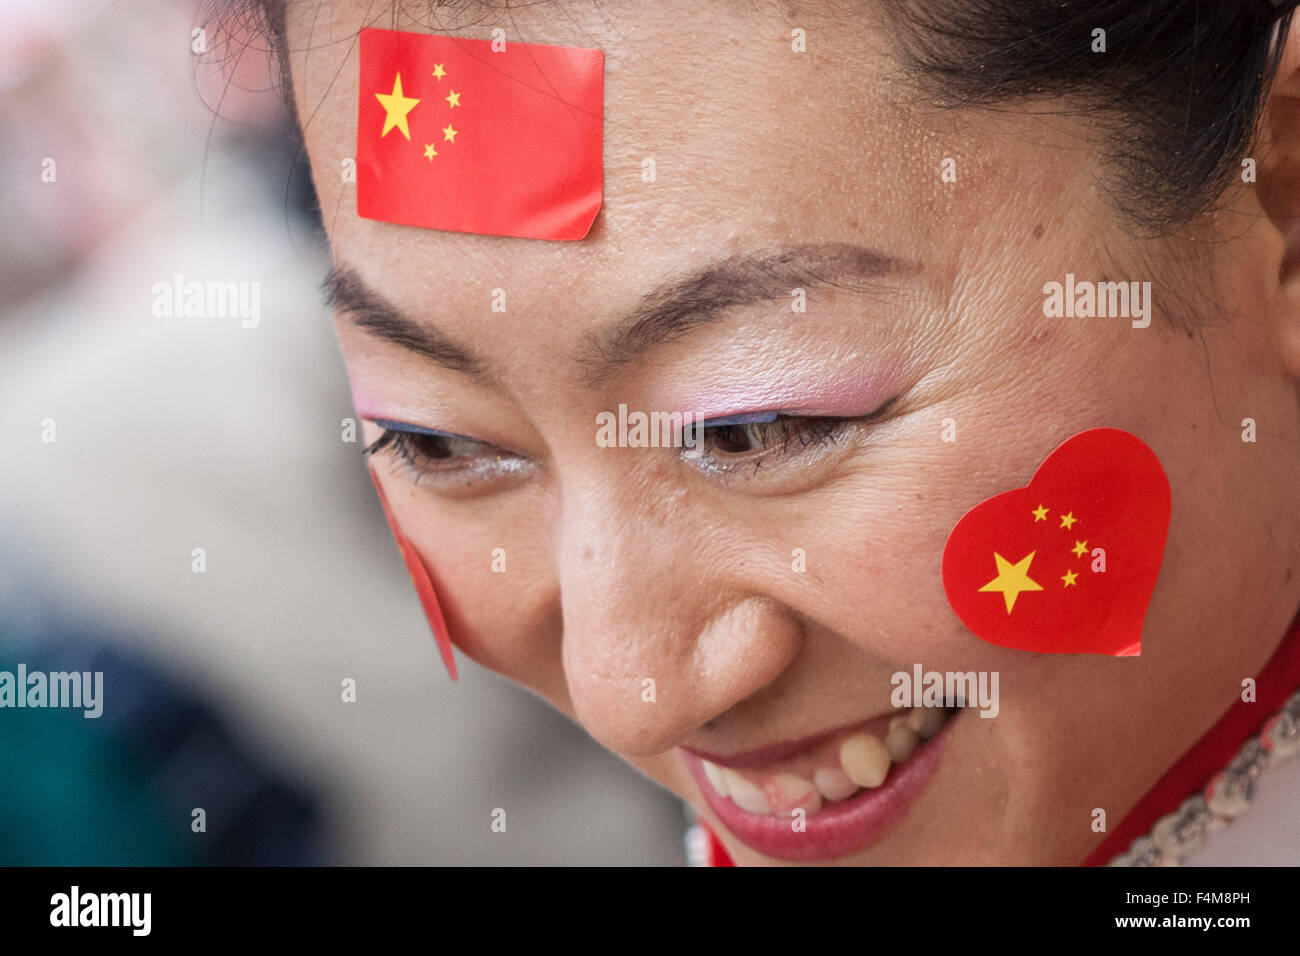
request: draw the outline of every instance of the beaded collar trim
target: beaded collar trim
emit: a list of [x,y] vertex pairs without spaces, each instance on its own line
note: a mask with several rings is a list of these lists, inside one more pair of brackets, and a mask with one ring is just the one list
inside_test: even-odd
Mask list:
[[1236,757],[1198,793],[1188,798],[1174,811],[1158,819],[1149,834],[1136,839],[1127,850],[1109,861],[1108,866],[1180,866],[1184,859],[1202,850],[1209,834],[1223,829],[1248,810],[1255,793],[1255,785],[1262,773],[1283,763],[1300,751],[1300,690],[1292,694],[1282,709],[1265,724],[1259,734],[1245,743]]

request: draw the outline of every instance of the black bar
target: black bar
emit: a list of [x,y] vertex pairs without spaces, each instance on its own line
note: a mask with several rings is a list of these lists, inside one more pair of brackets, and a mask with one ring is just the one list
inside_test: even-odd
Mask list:
[[[8,943],[35,937],[69,937],[91,944],[136,936],[133,926],[51,926],[52,916],[69,921],[72,886],[77,886],[82,916],[100,912],[101,894],[150,893],[148,938],[201,944],[286,939],[298,944],[385,939],[390,931],[414,928],[431,945],[465,932],[486,942],[514,932],[554,939],[567,930],[579,941],[597,927],[627,934],[624,940],[678,937],[686,924],[728,939],[790,931],[811,942],[810,932],[838,934],[848,919],[861,931],[886,926],[946,946],[958,940],[1061,941],[1095,937],[1182,941],[1193,935],[1234,943],[1289,933],[1295,904],[1294,870],[1254,868],[1120,869],[932,869],[618,870],[564,869],[543,873],[528,869],[320,868],[232,868],[38,869],[0,868],[0,921]],[[119,907],[119,922],[143,927],[143,895],[140,910],[126,909],[120,896],[108,902]],[[69,898],[61,913],[58,893]]]

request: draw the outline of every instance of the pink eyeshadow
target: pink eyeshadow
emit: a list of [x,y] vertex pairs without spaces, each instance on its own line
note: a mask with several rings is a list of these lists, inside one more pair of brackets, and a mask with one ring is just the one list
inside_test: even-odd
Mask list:
[[706,419],[772,410],[832,417],[849,417],[868,414],[890,398],[890,382],[881,376],[867,378],[814,382],[781,382],[707,390],[679,406],[679,412],[694,412]]

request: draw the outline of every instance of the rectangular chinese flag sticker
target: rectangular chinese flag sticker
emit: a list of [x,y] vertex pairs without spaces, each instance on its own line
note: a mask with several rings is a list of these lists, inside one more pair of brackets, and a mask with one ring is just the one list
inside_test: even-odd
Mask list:
[[361,30],[357,170],[357,213],[364,218],[451,231],[555,240],[581,239],[587,234],[602,203],[603,50],[509,42],[497,53],[490,41],[369,28]]

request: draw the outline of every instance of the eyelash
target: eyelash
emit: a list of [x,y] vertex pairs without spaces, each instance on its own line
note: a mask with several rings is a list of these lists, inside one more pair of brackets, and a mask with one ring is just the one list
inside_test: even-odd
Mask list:
[[891,398],[876,409],[865,415],[848,417],[787,415],[778,413],[772,421],[720,426],[711,426],[705,421],[705,433],[719,432],[725,429],[739,430],[743,436],[764,438],[770,430],[779,433],[780,449],[760,441],[758,450],[751,452],[741,452],[720,460],[706,453],[695,460],[697,465],[710,472],[733,472],[742,467],[751,466],[755,474],[768,462],[789,457],[791,442],[798,442],[799,446],[794,454],[833,444],[845,438],[853,427],[874,422],[883,416],[894,406],[898,398]]
[[[843,437],[850,426],[860,420],[854,418],[797,416],[779,415],[771,421],[717,426],[704,425],[704,453],[695,461],[709,470],[731,469],[750,464],[756,473],[766,461],[789,457],[791,442],[798,442],[798,447],[793,454],[836,442]],[[708,450],[710,442],[722,441],[725,433],[734,433],[738,442],[752,441],[755,448],[729,453],[720,459]]]
[[[497,449],[497,454],[491,458],[473,457],[444,449],[448,443],[465,443],[476,449],[494,449],[493,445],[463,436],[436,432],[432,430],[411,431],[381,426],[383,430],[379,437],[362,451],[362,455],[368,458],[385,451],[392,453],[411,473],[417,485],[422,477],[468,478],[471,484],[475,476],[487,478],[508,476],[519,472],[529,463],[524,459]],[[422,442],[431,441],[442,443],[436,454],[421,446]]]
[[391,450],[409,464],[415,464],[415,456],[414,441],[420,437],[434,437],[432,436],[423,436],[410,432],[392,429],[384,429],[379,437],[369,445],[363,449],[363,455],[369,457],[386,450]]
[[[790,444],[798,442],[795,454],[832,444],[844,438],[851,427],[875,421],[891,408],[896,400],[892,399],[867,415],[851,417],[778,415],[770,421],[712,426],[704,422],[704,451],[691,460],[696,466],[711,472],[729,472],[748,465],[756,472],[767,462],[790,457]],[[495,456],[488,459],[456,453],[446,447],[448,443],[464,443],[477,449],[490,450],[495,446],[468,437],[425,430],[419,432],[381,426],[383,430],[379,437],[362,451],[366,458],[388,450],[410,469],[416,480],[429,475],[449,476],[467,471],[516,473],[527,464],[526,459],[498,450]],[[756,440],[756,448],[719,457],[709,451],[709,443],[721,440],[723,432],[735,432],[738,440]],[[420,445],[426,440],[440,443],[435,454]]]

